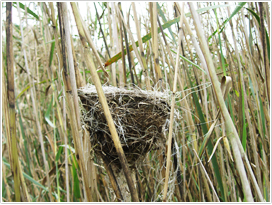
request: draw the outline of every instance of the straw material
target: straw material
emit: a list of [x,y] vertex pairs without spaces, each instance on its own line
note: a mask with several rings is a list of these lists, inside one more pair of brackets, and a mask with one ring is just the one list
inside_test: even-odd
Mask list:
[[[134,168],[137,163],[143,160],[146,154],[152,149],[165,144],[165,132],[168,128],[170,112],[170,108],[166,100],[169,96],[168,92],[144,91],[139,89],[127,90],[122,88],[118,88],[110,86],[103,86],[103,90],[107,99],[111,114],[113,119],[124,151],[130,167]],[[115,168],[121,169],[121,167],[116,150],[112,141],[110,133],[102,107],[99,101],[95,86],[90,84],[85,87],[78,89],[78,95],[81,101],[82,115],[82,120],[85,128],[87,128],[90,132],[90,137],[95,153],[99,156],[104,155]]]

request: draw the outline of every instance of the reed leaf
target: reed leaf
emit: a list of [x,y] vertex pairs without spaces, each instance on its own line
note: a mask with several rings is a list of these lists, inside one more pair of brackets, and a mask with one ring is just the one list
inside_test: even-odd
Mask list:
[[[267,30],[265,28],[266,38],[267,43],[267,47],[266,50],[267,48],[269,62],[270,64],[270,41]],[[255,12],[248,8],[246,8],[256,19],[260,26],[260,18]]]
[[[26,158],[26,164],[28,169],[28,173],[31,177],[30,163],[29,156],[29,151],[27,145],[28,141],[27,143],[27,139],[25,135],[25,132],[22,119],[21,112],[19,108],[18,111],[19,123],[21,132],[24,142],[24,147]],[[18,101],[16,99],[16,106],[19,107],[18,105]]]
[[45,119],[48,124],[53,128],[55,128],[55,127],[54,123],[50,120],[50,115],[52,108],[53,100],[53,96],[51,100],[51,101],[46,111],[45,115]]
[[[162,10],[161,9],[161,8],[158,3],[157,1],[157,6],[159,14],[162,18],[163,22],[166,23],[167,21],[167,20]],[[174,43],[177,45],[177,43],[173,34],[171,27],[168,28],[168,29]]]
[[[241,10],[246,3],[247,2],[239,2],[238,5],[234,10],[229,17],[229,18],[226,19],[221,26],[221,28],[219,32],[220,33],[222,32],[228,22]],[[208,41],[217,33],[218,33],[217,29],[215,32],[214,31],[210,37],[209,35]]]
[[[180,58],[194,66],[204,73],[207,74],[205,70],[204,70],[199,66],[191,61],[187,58],[181,55],[179,55]],[[177,53],[173,50],[170,50],[175,54]]]
[[[42,188],[44,191],[48,192],[48,188],[47,188],[35,180],[30,176],[23,172],[23,176],[28,180],[38,187]],[[6,166],[10,169],[10,165],[4,157],[3,160],[3,161]]]
[[[24,10],[27,10],[27,13],[32,16],[37,20],[39,21],[40,20],[38,15],[35,13],[22,3],[20,1],[19,3],[19,7]],[[13,5],[16,9],[17,7],[17,3],[15,3],[17,2],[13,3]]]

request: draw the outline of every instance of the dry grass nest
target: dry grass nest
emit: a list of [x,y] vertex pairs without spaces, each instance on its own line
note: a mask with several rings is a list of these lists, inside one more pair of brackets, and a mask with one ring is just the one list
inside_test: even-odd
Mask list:
[[[142,161],[148,152],[153,148],[158,147],[160,143],[165,142],[164,133],[168,128],[170,113],[170,107],[166,100],[167,94],[165,93],[152,91],[145,91],[138,89],[129,90],[108,86],[103,86],[103,90],[105,94],[110,111],[115,124],[120,141],[130,167],[134,168],[138,161]],[[102,106],[100,102],[94,85],[87,85],[87,86],[79,89],[78,94],[81,102],[82,114],[82,120],[85,127],[89,130],[91,143],[96,154],[103,158],[105,157],[111,164],[120,169],[121,165],[109,130]]]

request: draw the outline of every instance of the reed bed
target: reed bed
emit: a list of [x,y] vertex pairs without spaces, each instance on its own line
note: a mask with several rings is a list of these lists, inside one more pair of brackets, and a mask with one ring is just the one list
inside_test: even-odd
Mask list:
[[127,3],[103,2],[85,3],[89,12],[85,15],[79,3],[53,2],[2,2],[2,184],[2,202],[115,202],[119,201],[152,202],[270,202],[270,2],[241,2],[237,3],[211,2],[190,3],[184,2],[135,2]]

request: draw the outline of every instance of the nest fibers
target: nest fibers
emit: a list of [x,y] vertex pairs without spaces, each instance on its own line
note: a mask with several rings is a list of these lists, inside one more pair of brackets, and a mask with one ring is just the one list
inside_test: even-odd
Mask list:
[[[167,102],[170,94],[168,92],[146,91],[138,89],[129,90],[108,86],[102,86],[103,90],[105,94],[109,107],[121,144],[130,167],[134,168],[138,161],[143,160],[145,156],[151,149],[151,148],[158,147],[159,142],[165,142],[164,134],[168,127],[170,114],[170,107]],[[109,130],[102,106],[99,100],[95,86],[90,84],[78,90],[78,95],[81,101],[83,123],[90,133],[90,139],[95,153],[102,157],[106,157],[108,161],[116,167],[121,169],[121,165]]]

